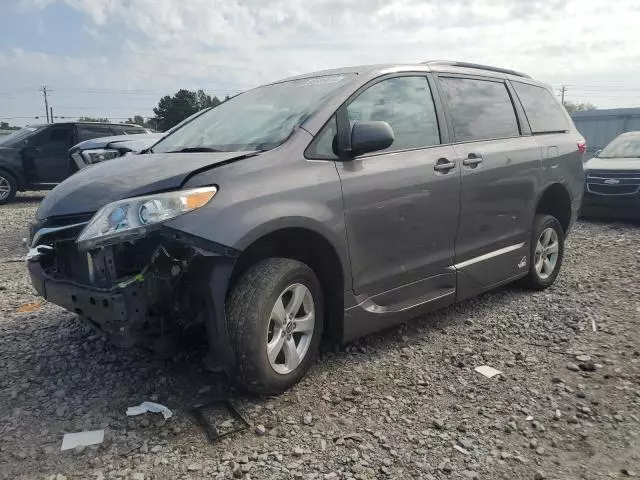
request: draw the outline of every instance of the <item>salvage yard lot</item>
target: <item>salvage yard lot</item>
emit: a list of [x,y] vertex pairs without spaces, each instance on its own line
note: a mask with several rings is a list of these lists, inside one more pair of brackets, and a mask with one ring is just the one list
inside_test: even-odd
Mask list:
[[[233,401],[252,426],[213,445],[189,414],[192,406],[212,400],[224,380],[202,370],[198,352],[184,352],[172,360],[158,360],[142,352],[117,349],[78,321],[74,315],[40,301],[31,288],[23,261],[22,240],[41,196],[19,196],[16,202],[0,208],[0,478],[133,478],[376,479],[380,478],[581,479],[624,478],[640,471],[640,225],[579,221],[568,240],[565,262],[557,284],[546,292],[530,293],[511,286],[343,347],[324,347],[319,363],[299,385],[281,396],[263,399],[234,394]],[[63,434],[105,428],[105,440],[101,445],[60,452]],[[166,422],[157,414],[126,418],[126,409],[148,399],[168,406],[175,414]],[[488,379],[473,371],[479,365],[493,366],[505,374]]]

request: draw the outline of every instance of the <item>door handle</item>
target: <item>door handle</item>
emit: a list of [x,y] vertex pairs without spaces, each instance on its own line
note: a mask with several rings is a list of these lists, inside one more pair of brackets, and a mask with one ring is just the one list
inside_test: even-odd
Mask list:
[[478,165],[483,162],[483,159],[481,155],[475,155],[477,154],[470,153],[467,158],[466,157],[463,161],[463,165],[468,166],[474,168]]
[[433,167],[435,171],[444,173],[448,173],[451,169],[455,168],[456,164],[456,163],[445,158],[440,158]]

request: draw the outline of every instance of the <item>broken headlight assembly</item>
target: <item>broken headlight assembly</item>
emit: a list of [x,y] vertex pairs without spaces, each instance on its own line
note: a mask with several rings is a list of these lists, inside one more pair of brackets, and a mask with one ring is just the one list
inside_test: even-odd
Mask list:
[[143,237],[166,221],[204,206],[213,198],[217,191],[217,186],[208,187],[157,194],[120,200],[109,204],[99,210],[80,234],[77,240],[78,248],[83,251],[126,241],[137,239]]
[[90,150],[86,150],[81,153],[87,165],[89,165],[113,159],[121,156],[123,154],[119,151],[114,149],[94,149]]

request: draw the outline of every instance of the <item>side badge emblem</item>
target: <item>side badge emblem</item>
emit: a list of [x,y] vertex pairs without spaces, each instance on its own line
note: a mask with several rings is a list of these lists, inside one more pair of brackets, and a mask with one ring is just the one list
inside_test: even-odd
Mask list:
[[518,263],[518,268],[522,269],[523,268],[527,266],[527,259],[525,255],[521,260],[519,264]]

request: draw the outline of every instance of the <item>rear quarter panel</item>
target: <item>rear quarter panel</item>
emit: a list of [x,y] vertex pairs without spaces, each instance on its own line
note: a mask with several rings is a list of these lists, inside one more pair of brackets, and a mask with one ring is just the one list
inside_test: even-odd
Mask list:
[[583,156],[578,149],[578,143],[584,140],[576,130],[571,132],[536,136],[536,138],[542,149],[542,176],[543,180],[542,189],[538,195],[542,196],[547,187],[555,183],[560,183],[568,190],[571,199],[572,215],[571,224],[576,221],[581,205],[584,189],[584,179]]

